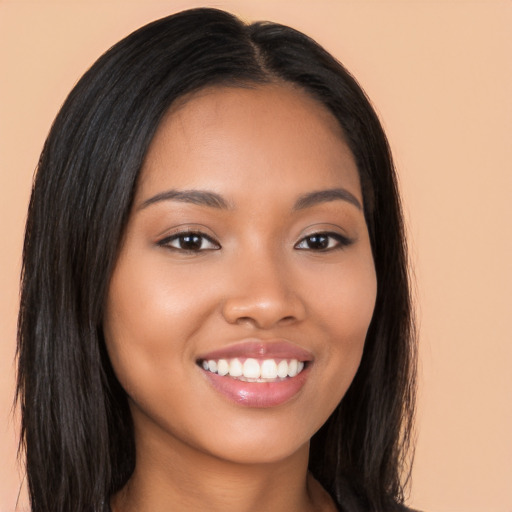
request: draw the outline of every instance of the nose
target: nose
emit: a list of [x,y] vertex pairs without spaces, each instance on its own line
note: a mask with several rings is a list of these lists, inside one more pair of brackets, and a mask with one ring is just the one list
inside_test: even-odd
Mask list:
[[233,324],[247,324],[259,329],[268,329],[286,324],[291,324],[302,321],[306,314],[306,306],[304,301],[297,290],[298,286],[297,279],[294,275],[279,258],[261,257],[253,258],[244,261],[240,258],[236,268],[231,268],[230,272],[232,277],[231,292],[224,302],[222,308],[222,314],[227,322]]

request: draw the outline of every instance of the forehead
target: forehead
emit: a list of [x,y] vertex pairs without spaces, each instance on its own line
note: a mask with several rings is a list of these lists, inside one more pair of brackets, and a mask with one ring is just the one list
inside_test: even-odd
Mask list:
[[334,115],[321,103],[302,90],[288,84],[271,84],[248,87],[213,87],[201,90],[180,100],[170,108],[160,125],[150,146],[141,174],[137,195],[146,196],[166,188],[208,188],[224,194],[265,191],[266,187],[281,187],[290,193],[339,186],[348,187],[362,201],[357,168],[353,156],[344,139],[343,131]]

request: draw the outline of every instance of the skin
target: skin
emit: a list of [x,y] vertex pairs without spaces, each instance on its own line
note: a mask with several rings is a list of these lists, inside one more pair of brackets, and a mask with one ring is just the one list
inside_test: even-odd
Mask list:
[[[203,90],[175,104],[159,126],[142,170],[121,250],[110,284],[104,326],[107,347],[115,372],[128,395],[135,428],[137,460],[134,476],[112,502],[115,512],[146,511],[306,511],[335,510],[329,496],[307,472],[309,441],[341,400],[357,371],[374,306],[376,291],[376,277],[362,205],[363,201],[356,164],[335,118],[325,107],[304,92],[284,83],[243,88],[220,87]],[[314,355],[304,387],[289,401],[276,407],[256,408],[233,403],[213,388],[197,363],[198,356],[249,337],[263,340],[286,339]],[[223,196],[226,208],[173,199],[154,199],[169,190],[206,190]],[[342,188],[356,200],[329,196],[297,210],[296,200],[311,192]],[[208,237],[199,242],[199,250],[184,250],[183,238],[168,238],[184,231],[202,232]],[[350,240],[346,245],[329,235],[326,251],[312,244],[311,234],[330,232]]]

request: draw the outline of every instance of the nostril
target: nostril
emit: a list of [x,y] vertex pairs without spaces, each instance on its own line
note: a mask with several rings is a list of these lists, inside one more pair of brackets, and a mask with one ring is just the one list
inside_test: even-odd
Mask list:
[[284,325],[288,325],[303,319],[305,314],[305,305],[299,297],[282,294],[265,295],[262,291],[259,293],[255,290],[250,294],[242,294],[228,298],[221,304],[221,312],[224,318],[231,324],[245,325],[249,325],[260,328],[268,328],[279,324]]
[[[253,324],[258,325],[263,322],[256,317],[246,316],[242,316],[238,318],[237,317],[236,323],[240,325],[247,324]],[[296,317],[290,315],[282,318],[278,320],[275,323],[288,323],[292,323],[296,321]],[[272,324],[274,324],[274,323],[273,321]]]
[[255,321],[250,317],[248,316],[242,316],[238,318],[237,319],[236,321],[238,324],[251,323]]

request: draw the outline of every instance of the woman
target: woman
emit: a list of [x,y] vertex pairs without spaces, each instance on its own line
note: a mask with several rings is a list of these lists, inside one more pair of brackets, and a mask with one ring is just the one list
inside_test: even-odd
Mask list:
[[56,119],[42,153],[32,193],[26,231],[20,317],[18,391],[32,511],[289,510],[403,511],[403,478],[412,427],[415,361],[403,229],[393,166],[384,133],[364,93],[345,69],[311,39],[289,28],[269,23],[244,24],[226,12],[199,8],[156,21],[128,36],[102,56],[73,89]]

